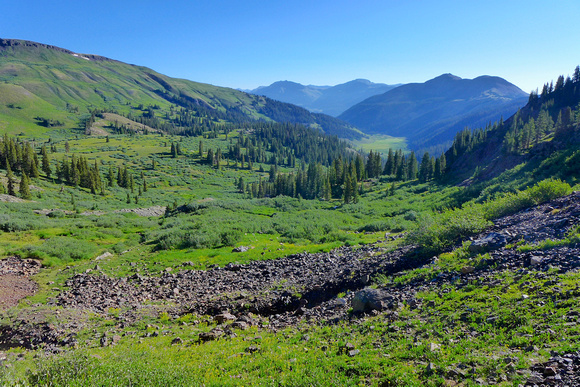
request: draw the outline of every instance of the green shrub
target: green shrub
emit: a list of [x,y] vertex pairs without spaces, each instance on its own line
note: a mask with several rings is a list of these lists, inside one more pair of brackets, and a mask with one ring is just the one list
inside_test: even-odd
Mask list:
[[29,256],[45,259],[48,257],[55,257],[65,262],[73,260],[85,260],[94,257],[98,251],[97,247],[90,243],[85,241],[76,239],[69,237],[54,237],[47,240],[40,246],[30,246],[26,248]]
[[541,204],[569,194],[573,191],[569,184],[558,179],[556,180],[548,179],[539,182],[534,186],[525,191],[528,195],[531,201],[535,204]]
[[386,221],[376,221],[362,226],[358,228],[359,233],[360,232],[372,232],[387,231],[391,229],[391,225],[390,222]]
[[22,215],[13,213],[11,214],[0,214],[0,230],[6,232],[11,232],[24,231],[42,228],[43,226],[42,222],[37,219],[31,217],[31,215]]
[[225,231],[220,234],[220,239],[223,246],[229,246],[233,247],[234,246],[241,240],[242,234],[239,230],[231,230],[229,231]]

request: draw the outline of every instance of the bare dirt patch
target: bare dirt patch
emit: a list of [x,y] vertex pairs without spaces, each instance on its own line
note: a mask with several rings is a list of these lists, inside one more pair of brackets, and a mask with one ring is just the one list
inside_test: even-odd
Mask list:
[[88,130],[86,134],[91,135],[101,136],[105,136],[109,134],[112,125],[115,123],[119,126],[124,126],[129,129],[133,131],[140,132],[146,131],[151,132],[158,132],[158,130],[131,120],[127,118],[117,114],[111,113],[104,113],[103,116],[105,118],[97,120]]
[[21,299],[32,295],[37,291],[38,285],[30,277],[35,274],[40,270],[40,264],[38,261],[26,259],[24,260],[17,257],[8,257],[0,261],[0,312],[17,305]]

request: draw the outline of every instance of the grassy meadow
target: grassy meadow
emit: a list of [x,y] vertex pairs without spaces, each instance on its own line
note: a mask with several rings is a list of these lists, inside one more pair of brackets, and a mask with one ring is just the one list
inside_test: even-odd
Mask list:
[[[494,218],[571,192],[573,182],[547,180],[536,185],[529,174],[494,189],[493,199],[484,187],[465,188],[412,181],[394,184],[388,176],[362,182],[358,203],[345,204],[340,200],[309,200],[288,197],[252,198],[235,187],[240,175],[247,181],[268,179],[267,166],[255,165],[251,171],[225,161],[218,167],[208,165],[199,154],[199,141],[203,140],[205,149],[227,148],[235,132],[227,138],[174,137],[155,133],[101,137],[64,133],[50,144],[57,150],[49,155],[54,168],[62,157],[85,156],[90,164],[97,162],[102,176],[112,167],[127,167],[136,179],[133,191],[113,185],[100,194],[42,177],[31,180],[32,199],[23,203],[0,203],[0,254],[40,259],[45,267],[35,278],[41,290],[1,318],[5,324],[23,315],[42,313],[49,322],[56,311],[65,316],[67,312],[51,302],[71,275],[95,267],[94,258],[108,251],[113,255],[97,264],[105,274],[115,277],[130,275],[130,264],[141,264],[153,275],[190,261],[195,269],[281,257],[294,253],[328,251],[342,245],[356,246],[385,240],[385,233],[407,235],[396,243],[419,243],[425,256],[439,255],[438,265],[414,270],[392,277],[373,278],[374,286],[393,286],[451,271],[480,258],[469,256],[465,246],[453,247],[458,239],[483,231]],[[123,310],[83,316],[86,326],[80,333],[77,346],[54,355],[14,348],[7,351],[10,358],[0,380],[5,385],[177,385],[441,385],[449,379],[449,369],[456,370],[467,385],[477,384],[477,378],[511,385],[526,378],[518,371],[555,350],[577,349],[576,328],[558,320],[572,307],[573,298],[561,302],[546,322],[545,311],[551,306],[534,302],[543,296],[527,290],[529,298],[513,312],[525,289],[538,288],[550,280],[572,291],[578,273],[534,275],[505,272],[494,274],[493,284],[452,282],[443,289],[424,288],[416,293],[423,306],[404,305],[397,319],[391,321],[383,315],[325,326],[307,324],[274,332],[267,329],[267,318],[261,319],[261,326],[238,332],[237,337],[200,344],[197,335],[216,326],[210,317],[191,315],[172,316],[157,308],[130,326],[119,328],[115,319]],[[129,211],[157,206],[168,208],[160,215],[142,216]],[[122,337],[115,346],[101,347],[97,339],[106,333]],[[480,324],[490,307],[504,324]],[[534,330],[549,323],[553,334],[530,335]],[[170,143],[180,143],[182,154],[173,158]],[[349,357],[345,348],[347,343],[360,351],[356,357]],[[250,246],[247,252],[235,253],[233,247]],[[465,318],[458,314],[465,309],[477,311]],[[503,360],[508,354],[515,359],[508,364]],[[530,346],[538,349],[531,352],[522,351]],[[154,331],[162,333],[155,337],[146,334]],[[506,373],[511,379],[499,379]]]

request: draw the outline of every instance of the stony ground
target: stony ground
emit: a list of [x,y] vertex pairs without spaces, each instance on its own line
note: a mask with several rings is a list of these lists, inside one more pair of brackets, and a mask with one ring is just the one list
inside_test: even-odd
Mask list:
[[33,260],[22,260],[16,257],[8,257],[0,261],[0,311],[5,310],[17,305],[21,299],[34,294],[37,289],[37,284],[29,278],[40,271],[40,263]]
[[[418,279],[411,283],[361,292],[376,274],[396,274],[406,269],[437,264],[434,258],[419,258],[409,246],[388,252],[374,244],[355,249],[343,247],[328,253],[298,254],[275,260],[254,262],[243,265],[231,263],[222,268],[215,267],[205,271],[188,269],[188,264],[166,270],[160,275],[153,275],[147,272],[144,265],[132,264],[133,275],[121,278],[112,278],[103,274],[97,265],[91,272],[71,276],[66,285],[68,289],[61,292],[55,302],[68,309],[93,311],[99,313],[115,308],[128,311],[119,318],[130,321],[141,308],[150,308],[152,302],[164,302],[172,305],[174,314],[192,313],[213,315],[218,320],[235,320],[241,326],[254,323],[248,314],[259,317],[268,317],[269,329],[274,330],[305,321],[313,323],[330,322],[354,318],[366,313],[396,314],[397,306],[403,303],[411,305],[420,301],[415,299],[416,292],[434,290],[452,282],[458,287],[476,281],[486,281],[495,273],[503,271],[541,272],[553,267],[563,272],[580,268],[580,247],[573,245],[542,251],[520,252],[514,247],[517,241],[534,243],[548,239],[562,239],[572,227],[580,224],[580,192],[497,220],[490,229],[472,239],[471,249],[475,252],[486,252],[489,256],[476,266],[442,273],[435,278]],[[553,359],[532,369],[527,385],[580,385],[577,373],[580,358],[577,354],[555,354]],[[43,341],[59,345],[74,343],[74,335],[69,335],[63,340],[58,327],[42,325],[35,327],[23,324],[20,328],[6,328],[1,332],[6,345],[17,340],[30,348]],[[30,272],[14,273],[3,272],[0,263],[0,279],[7,278],[7,286],[11,286],[12,276],[24,280]]]

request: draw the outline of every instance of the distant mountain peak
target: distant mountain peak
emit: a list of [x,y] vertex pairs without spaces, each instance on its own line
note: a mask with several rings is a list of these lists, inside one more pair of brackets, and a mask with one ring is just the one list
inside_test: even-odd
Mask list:
[[425,83],[433,82],[446,81],[444,82],[452,81],[456,81],[463,80],[462,78],[454,75],[450,73],[445,73],[426,82]]
[[528,95],[516,86],[499,77],[484,76],[473,79],[463,79],[455,75],[447,73],[422,83],[407,84],[382,94],[367,99],[349,109],[338,117],[371,134],[376,133],[407,138],[412,148],[416,150],[433,146],[444,146],[450,142],[456,133],[466,127],[481,127],[502,117],[507,117],[514,113],[518,107],[524,106]]
[[287,80],[274,82],[269,86],[261,86],[248,92],[255,94],[264,95],[273,99],[294,104],[306,108],[312,112],[328,114],[335,117],[352,106],[372,96],[381,94],[400,85],[389,85],[378,83],[374,83],[366,79],[359,78],[345,83],[333,86],[328,86],[304,85]]

